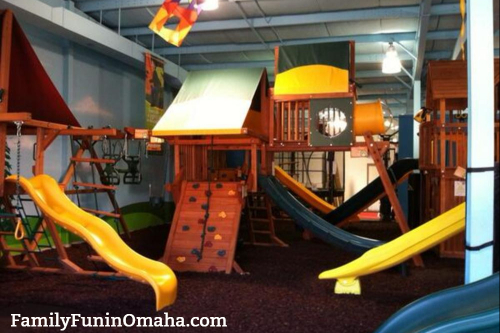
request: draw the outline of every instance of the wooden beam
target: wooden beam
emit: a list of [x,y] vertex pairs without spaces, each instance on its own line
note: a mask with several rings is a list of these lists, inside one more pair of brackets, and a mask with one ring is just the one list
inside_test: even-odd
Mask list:
[[24,121],[31,120],[31,114],[26,112],[5,112],[5,113],[0,111],[0,122],[5,122]]
[[[386,194],[394,210],[397,222],[399,226],[402,233],[406,233],[410,231],[407,222],[406,218],[396,194],[394,187],[390,179],[386,169],[381,155],[379,151],[371,133],[368,132],[364,134],[366,144],[379,174],[380,180],[381,180]],[[420,255],[417,255],[413,257],[414,264],[418,267],[423,267],[424,265],[423,261]]]

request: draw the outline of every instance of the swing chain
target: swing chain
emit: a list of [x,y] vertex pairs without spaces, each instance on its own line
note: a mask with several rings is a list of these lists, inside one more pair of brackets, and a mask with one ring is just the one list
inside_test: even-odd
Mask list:
[[[16,164],[16,208],[18,212],[22,205],[20,197],[21,190],[20,189],[20,182],[21,150],[21,143],[22,129],[23,121],[15,121],[14,123],[17,129],[16,134],[17,139]],[[25,234],[24,229],[22,225],[22,221],[20,217],[18,217],[16,226],[15,231],[15,239],[20,240],[24,238]]]

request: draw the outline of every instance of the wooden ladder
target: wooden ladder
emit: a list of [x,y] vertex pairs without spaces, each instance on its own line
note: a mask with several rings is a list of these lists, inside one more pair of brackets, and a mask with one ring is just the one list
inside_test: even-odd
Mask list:
[[[65,189],[65,194],[91,194],[106,193],[109,200],[113,208],[111,212],[100,210],[96,205],[96,209],[92,208],[80,207],[85,211],[94,215],[110,217],[118,221],[127,238],[130,238],[130,232],[121,212],[121,210],[117,202],[115,194],[117,186],[95,183],[91,183],[78,181],[76,175],[76,170],[77,164],[84,163],[90,164],[91,168],[95,168],[100,179],[105,178],[103,164],[115,164],[117,160],[100,158],[95,151],[94,146],[90,138],[84,138],[80,140],[74,139],[78,144],[79,148],[70,159],[70,163],[60,185],[62,189]],[[87,151],[91,157],[83,157]],[[67,189],[69,183],[72,183],[72,189]]]
[[[288,245],[276,236],[275,229],[275,222],[278,220],[290,220],[288,218],[275,216],[272,204],[267,195],[263,192],[255,192],[253,193],[248,193],[247,197],[246,208],[248,223],[249,221],[250,244],[258,246],[273,246],[288,247]],[[269,240],[266,243],[265,239]]]

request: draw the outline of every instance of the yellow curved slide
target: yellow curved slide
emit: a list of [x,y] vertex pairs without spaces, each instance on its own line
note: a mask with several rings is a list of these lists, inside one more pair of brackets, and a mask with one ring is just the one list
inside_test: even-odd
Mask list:
[[415,229],[390,242],[375,248],[367,252],[359,258],[341,267],[324,272],[319,275],[319,279],[337,279],[335,293],[340,294],[360,294],[361,292],[359,277],[375,273],[397,265],[409,259],[418,254],[427,250],[456,235],[465,229],[465,202]]
[[323,200],[316,195],[308,189],[301,183],[292,178],[288,173],[278,166],[275,166],[275,177],[283,184],[314,208],[320,211],[324,214],[330,213],[336,207]]
[[[89,243],[109,266],[136,281],[149,283],[154,289],[156,296],[156,308],[159,310],[175,302],[177,291],[177,280],[172,270],[163,263],[143,257],[127,246],[111,226],[97,217],[82,210],[70,200],[60,188],[57,182],[48,175],[41,175],[28,179],[20,177],[20,186],[29,194],[45,216],[57,224],[82,238]],[[16,176],[9,176],[6,181],[16,182]]]

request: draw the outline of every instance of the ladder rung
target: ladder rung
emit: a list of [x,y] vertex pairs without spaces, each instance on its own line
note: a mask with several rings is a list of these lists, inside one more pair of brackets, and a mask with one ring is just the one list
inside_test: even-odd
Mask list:
[[109,212],[103,211],[87,208],[83,208],[81,209],[89,213],[91,213],[97,215],[102,215],[115,218],[120,218],[120,214]]
[[253,210],[260,210],[264,211],[268,209],[266,207],[256,206],[248,206],[247,205],[248,209]]
[[273,234],[269,231],[257,230],[253,230],[253,233],[256,234],[264,234],[268,235]]
[[113,159],[109,159],[93,158],[86,158],[80,157],[82,158],[73,157],[72,156],[71,161],[75,162],[88,163],[100,163],[111,164],[115,164],[117,161]]
[[257,218],[250,218],[251,222],[255,222],[270,223],[269,219]]
[[116,186],[112,186],[99,184],[87,183],[78,182],[74,182],[73,184],[74,186],[83,187],[96,188],[94,189],[110,190],[114,191],[116,190]]
[[65,194],[71,195],[72,194],[88,194],[101,193],[105,193],[109,190],[103,189],[93,189],[95,190],[89,189],[81,189],[77,190],[75,189],[71,189],[69,190],[65,190]]

